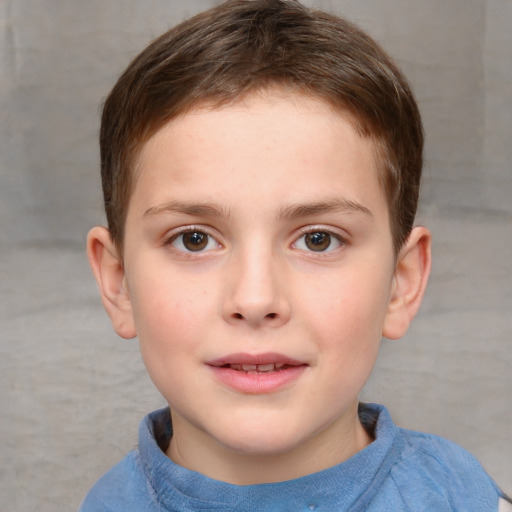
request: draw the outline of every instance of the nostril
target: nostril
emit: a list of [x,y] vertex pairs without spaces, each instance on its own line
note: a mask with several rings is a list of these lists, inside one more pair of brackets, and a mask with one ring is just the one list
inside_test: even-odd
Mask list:
[[234,313],[234,318],[239,319],[243,319],[243,315],[239,313]]
[[266,315],[266,318],[273,319],[277,317],[277,314],[275,313],[270,313]]

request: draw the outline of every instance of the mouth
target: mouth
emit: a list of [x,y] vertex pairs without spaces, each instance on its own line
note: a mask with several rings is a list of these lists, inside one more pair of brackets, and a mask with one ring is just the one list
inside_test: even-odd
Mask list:
[[234,364],[226,364],[221,366],[221,368],[229,368],[236,371],[240,371],[253,374],[262,373],[269,373],[278,371],[282,371],[292,367],[292,365],[281,363],[255,364]]
[[264,373],[268,372],[281,371],[290,367],[307,366],[305,362],[295,359],[279,353],[245,354],[247,353],[235,353],[207,362],[209,366],[220,368],[228,368],[236,371],[255,372],[260,372]]
[[233,354],[223,358],[208,362],[207,366],[211,368],[217,380],[224,385],[239,392],[253,394],[271,393],[287,387],[302,375],[308,364],[285,356],[281,354],[272,354],[268,353],[259,355],[239,354]]

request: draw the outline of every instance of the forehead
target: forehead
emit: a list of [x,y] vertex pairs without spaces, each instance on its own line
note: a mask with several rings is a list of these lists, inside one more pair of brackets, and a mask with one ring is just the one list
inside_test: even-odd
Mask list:
[[[181,129],[193,124],[194,119],[201,118],[201,123],[208,119],[214,124],[217,120],[238,118],[242,122],[250,117],[254,119],[261,118],[269,114],[269,110],[275,111],[276,117],[282,114],[289,115],[289,113],[307,116],[314,114],[316,118],[322,117],[326,120],[341,117],[351,125],[357,134],[374,142],[379,138],[373,131],[363,115],[344,105],[335,103],[331,98],[324,98],[313,91],[305,91],[291,85],[269,85],[246,92],[227,100],[206,97],[192,104],[186,103],[178,109],[177,113],[155,128],[151,123],[147,126],[150,136],[141,144],[136,144],[130,160],[134,163],[135,177],[142,161],[146,155],[167,133],[174,131],[177,125],[181,125]],[[380,166],[380,144],[373,144],[373,148],[376,154],[376,163]],[[279,125],[272,125],[270,129],[278,129]],[[282,123],[283,129],[287,129],[288,125]],[[230,128],[226,123],[226,129]]]
[[172,119],[155,133],[143,146],[138,157],[134,195],[143,192],[149,202],[160,202],[166,194],[178,199],[200,194],[210,201],[236,193],[247,200],[259,198],[263,207],[271,197],[276,203],[283,194],[295,201],[318,199],[310,196],[315,190],[321,195],[327,195],[330,188],[346,184],[352,195],[358,195],[371,183],[374,192],[380,190],[375,144],[371,138],[359,135],[352,117],[324,101],[308,96],[287,91],[268,92],[253,94],[228,105],[218,106],[203,104]]

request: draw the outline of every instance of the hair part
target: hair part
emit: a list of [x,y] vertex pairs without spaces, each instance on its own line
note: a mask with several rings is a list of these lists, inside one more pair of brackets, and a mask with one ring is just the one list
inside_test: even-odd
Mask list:
[[112,238],[122,255],[126,216],[136,177],[135,162],[144,143],[171,119],[195,107],[206,104],[217,107],[234,102],[251,93],[276,88],[293,90],[325,101],[349,116],[359,134],[374,139],[379,165],[379,177],[388,203],[394,248],[397,253],[412,230],[417,206],[422,166],[423,132],[420,114],[408,82],[393,61],[375,41],[350,22],[326,12],[307,8],[294,0],[229,0],[176,26],[155,40],[133,60],[115,85],[104,104],[100,136],[102,184],[108,225]]

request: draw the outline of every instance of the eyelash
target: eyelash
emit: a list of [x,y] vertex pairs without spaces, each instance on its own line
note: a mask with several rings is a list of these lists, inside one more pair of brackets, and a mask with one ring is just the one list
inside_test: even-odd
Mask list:
[[[190,254],[208,252],[203,250],[210,245],[212,241],[216,243],[216,247],[219,247],[220,245],[216,238],[203,227],[195,226],[188,226],[180,229],[177,232],[173,233],[165,240],[164,245],[173,247],[176,250],[185,254]],[[201,234],[205,236],[207,240],[205,246],[200,248],[196,251],[187,249],[184,244],[183,237],[187,235]],[[181,236],[181,244],[183,248],[174,247],[174,243],[180,239]]]
[[[310,254],[315,254],[320,255],[333,252],[346,246],[348,242],[345,238],[329,229],[322,226],[309,226],[303,229],[292,245],[298,249]],[[318,234],[328,235],[329,239],[329,244],[325,250],[314,251],[311,247],[302,249],[296,245],[307,236]],[[333,243],[338,244],[337,247],[331,248]],[[308,245],[305,240],[305,245]]]
[[[320,255],[332,252],[347,245],[346,239],[333,231],[321,226],[308,226],[307,228],[303,228],[290,246],[306,253]],[[170,246],[179,252],[190,255],[195,254],[199,254],[211,251],[214,248],[206,249],[213,241],[218,249],[221,245],[214,236],[201,226],[188,226],[180,229],[176,232],[172,233],[164,242],[164,246]],[[328,244],[326,248],[316,251],[309,246],[307,241],[304,242],[306,246],[305,248],[298,247],[299,242],[305,239],[306,236],[315,234],[328,235]],[[186,247],[184,243],[183,237],[187,235],[193,235],[197,233],[206,237],[206,242],[204,246],[200,247],[196,250],[192,250]],[[173,244],[181,238],[182,248],[176,247]],[[318,246],[320,247],[323,239],[320,237]],[[338,245],[332,249],[333,243]],[[201,242],[200,237],[197,241]]]

